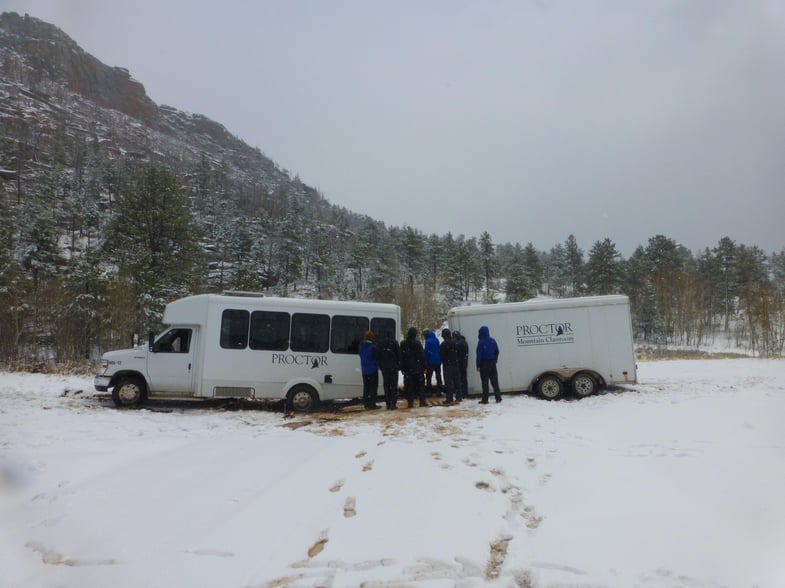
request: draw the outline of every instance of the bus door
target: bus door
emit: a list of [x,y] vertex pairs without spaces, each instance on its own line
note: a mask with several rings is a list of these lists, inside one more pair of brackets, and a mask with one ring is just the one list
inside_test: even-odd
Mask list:
[[196,347],[196,332],[190,328],[174,328],[162,335],[153,345],[148,355],[148,376],[150,380],[152,394],[165,393],[174,395],[191,396],[194,392],[194,351]]

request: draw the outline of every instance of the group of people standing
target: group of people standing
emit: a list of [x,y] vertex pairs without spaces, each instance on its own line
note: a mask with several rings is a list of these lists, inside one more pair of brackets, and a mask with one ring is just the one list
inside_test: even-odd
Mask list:
[[[418,329],[410,327],[404,340],[399,344],[391,333],[383,333],[377,341],[373,331],[366,331],[359,349],[363,382],[363,401],[366,409],[379,409],[376,399],[379,382],[379,371],[381,371],[386,405],[387,410],[397,409],[399,370],[404,376],[404,395],[409,408],[414,408],[416,399],[421,407],[429,406],[425,397],[434,391],[433,380],[435,376],[437,389],[445,391],[445,405],[457,404],[468,397],[468,382],[467,375],[469,348],[466,338],[458,331],[442,330],[440,343],[434,332],[429,330],[423,332],[424,346],[418,339]],[[484,326],[479,329],[476,362],[482,384],[482,404],[488,404],[489,388],[493,388],[496,403],[501,401],[496,365],[499,355],[498,345],[490,335],[488,327]]]

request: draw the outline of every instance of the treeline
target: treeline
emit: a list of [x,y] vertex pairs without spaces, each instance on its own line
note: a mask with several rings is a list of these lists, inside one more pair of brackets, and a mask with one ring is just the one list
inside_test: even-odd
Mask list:
[[438,328],[450,307],[465,301],[490,303],[523,300],[541,295],[557,297],[620,293],[631,296],[636,340],[654,344],[694,346],[711,343],[720,336],[762,355],[781,355],[785,338],[785,252],[770,254],[724,237],[713,247],[694,254],[664,235],[653,236],[625,260],[610,238],[595,242],[586,252],[572,236],[545,252],[531,244],[494,243],[488,231],[476,238],[463,235],[426,235],[412,227],[391,227],[335,206],[311,203],[313,192],[295,181],[288,187],[250,189],[220,166],[204,161],[173,171],[154,166],[139,166],[107,159],[98,145],[82,143],[31,173],[6,173],[0,191],[0,363],[12,369],[43,363],[82,364],[95,359],[103,350],[128,346],[145,338],[146,331],[158,329],[165,303],[188,294],[229,290],[262,291],[270,295],[370,300],[397,303],[403,308],[405,324]]

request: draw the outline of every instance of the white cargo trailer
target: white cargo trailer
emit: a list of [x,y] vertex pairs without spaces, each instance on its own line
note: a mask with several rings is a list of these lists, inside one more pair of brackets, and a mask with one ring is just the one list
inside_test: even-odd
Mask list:
[[290,408],[303,411],[312,409],[320,401],[363,397],[358,346],[367,330],[380,334],[386,332],[400,338],[400,309],[398,305],[266,297],[241,293],[192,295],[166,305],[162,321],[169,327],[156,337],[152,333],[147,346],[103,353],[99,374],[93,380],[98,391],[112,390],[113,401],[119,406],[139,405],[148,399],[175,400],[229,398],[260,399],[286,399]]
[[579,397],[585,397],[608,385],[637,383],[629,300],[626,296],[610,295],[561,299],[536,299],[523,302],[457,307],[449,310],[448,323],[450,329],[460,331],[467,339],[470,351],[468,377],[469,394],[481,393],[479,373],[475,369],[477,335],[481,326],[487,326],[501,349],[497,367],[501,392],[535,392],[547,399],[558,399],[569,391]]

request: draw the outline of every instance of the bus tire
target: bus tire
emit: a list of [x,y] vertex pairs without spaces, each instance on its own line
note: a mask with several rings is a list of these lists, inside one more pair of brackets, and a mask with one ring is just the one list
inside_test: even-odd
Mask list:
[[564,386],[562,381],[557,376],[551,375],[546,375],[540,379],[538,383],[538,391],[541,397],[547,400],[556,400],[562,397],[564,393]]
[[597,379],[588,372],[581,372],[572,377],[571,386],[572,390],[575,396],[579,398],[585,398],[595,393],[598,388]]
[[126,408],[140,406],[146,401],[146,386],[143,380],[137,376],[125,376],[120,378],[112,390],[112,398],[116,406]]
[[317,392],[310,386],[301,384],[293,387],[287,394],[287,406],[290,411],[299,412],[310,412],[316,409],[319,403]]

